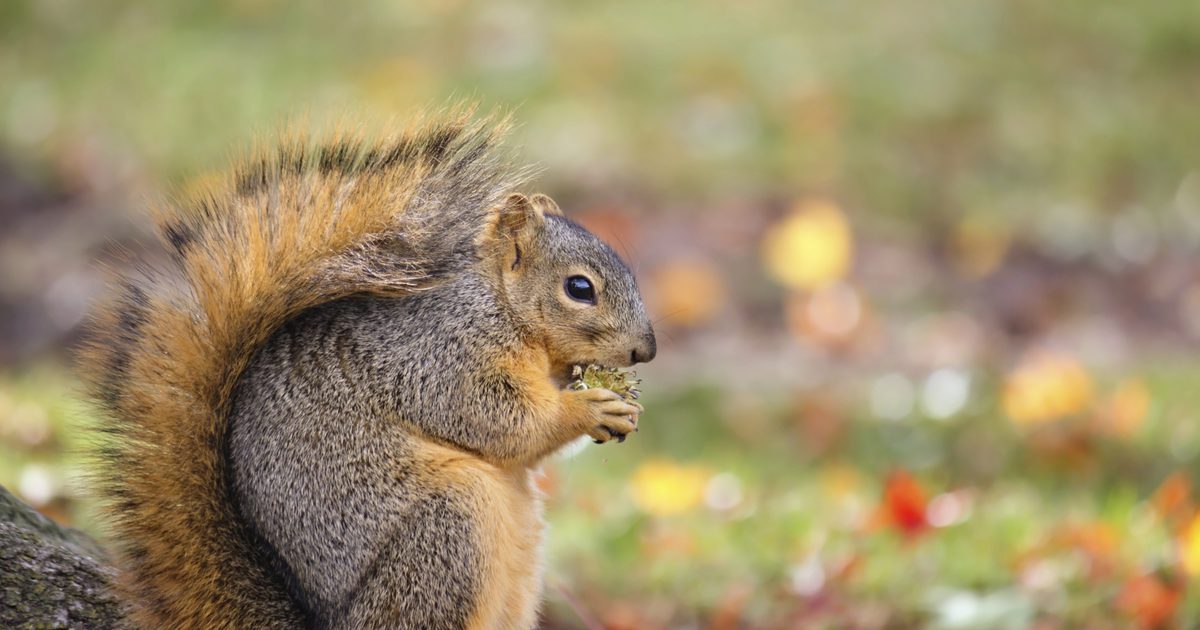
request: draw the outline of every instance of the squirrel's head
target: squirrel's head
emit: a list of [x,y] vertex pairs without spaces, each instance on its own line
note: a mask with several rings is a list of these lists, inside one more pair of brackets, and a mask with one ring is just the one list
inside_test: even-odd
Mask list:
[[598,364],[609,367],[621,367],[652,360],[656,353],[656,339],[632,272],[607,244],[563,216],[555,202],[545,195],[512,195],[493,212],[485,255],[498,271],[504,296],[521,329],[546,348],[551,360],[552,374],[565,381],[574,365]]

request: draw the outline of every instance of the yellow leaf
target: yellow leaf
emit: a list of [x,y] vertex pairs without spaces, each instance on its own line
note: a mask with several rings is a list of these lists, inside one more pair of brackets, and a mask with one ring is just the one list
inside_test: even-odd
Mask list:
[[1180,541],[1181,562],[1185,570],[1192,576],[1200,576],[1200,513],[1197,514],[1183,532]]
[[1068,355],[1038,354],[1027,360],[1008,376],[1002,394],[1003,409],[1014,421],[1024,424],[1047,422],[1082,412],[1092,401],[1092,383],[1090,375],[1078,361]]
[[859,470],[848,464],[838,463],[824,469],[819,478],[822,489],[831,497],[837,500],[859,497],[862,493],[865,482],[863,475]]
[[789,287],[799,289],[816,289],[843,278],[848,271],[853,252],[853,242],[849,225],[840,209],[832,203],[825,201],[811,201],[800,204],[789,216],[769,230],[763,244],[763,257],[766,270],[777,281]]
[[708,476],[702,468],[691,466],[684,466],[665,460],[652,460],[640,466],[633,476],[631,482],[633,499],[638,506],[647,513],[657,516],[667,516],[683,512],[693,508],[701,503]]

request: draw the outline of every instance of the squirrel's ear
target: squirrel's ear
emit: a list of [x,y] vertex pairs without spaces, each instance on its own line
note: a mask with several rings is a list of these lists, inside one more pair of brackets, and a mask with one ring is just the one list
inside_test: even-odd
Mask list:
[[564,216],[563,212],[556,203],[548,196],[542,193],[538,193],[529,198],[530,203],[543,215],[549,215]]
[[540,219],[540,214],[525,195],[517,193],[512,193],[505,200],[495,211],[497,215],[497,228],[500,236],[512,238],[520,235],[528,229],[534,226]]
[[525,254],[529,251],[532,239],[545,220],[542,211],[533,205],[528,197],[522,194],[515,193],[508,196],[505,201],[491,210],[490,225],[484,236],[490,251],[502,258],[505,270],[515,270],[520,264]]

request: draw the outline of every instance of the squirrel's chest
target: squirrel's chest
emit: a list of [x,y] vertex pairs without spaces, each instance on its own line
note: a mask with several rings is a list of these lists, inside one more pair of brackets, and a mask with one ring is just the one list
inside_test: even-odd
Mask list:
[[541,497],[531,478],[531,472],[526,469],[503,471],[497,469],[480,489],[485,496],[478,497],[481,508],[481,519],[487,523],[482,531],[492,534],[481,541],[485,557],[482,594],[477,604],[474,628],[529,628],[534,625],[542,588],[542,545],[544,526]]

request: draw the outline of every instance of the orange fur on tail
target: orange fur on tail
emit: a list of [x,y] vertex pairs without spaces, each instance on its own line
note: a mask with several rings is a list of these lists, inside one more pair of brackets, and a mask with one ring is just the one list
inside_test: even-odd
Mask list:
[[353,294],[401,295],[433,285],[469,263],[485,212],[518,184],[493,147],[505,126],[473,122],[463,113],[370,144],[347,134],[319,144],[296,136],[235,166],[227,175],[157,213],[159,231],[173,261],[170,271],[129,273],[116,279],[114,297],[96,313],[81,362],[93,397],[105,412],[100,489],[120,555],[121,587],[135,625],[156,628],[296,627],[305,624],[304,613],[287,595],[287,586],[271,571],[269,560],[242,525],[230,496],[225,450],[230,393],[250,358],[273,331],[302,310]]

